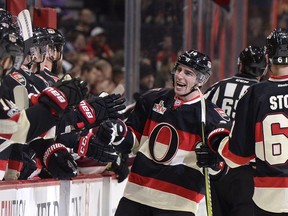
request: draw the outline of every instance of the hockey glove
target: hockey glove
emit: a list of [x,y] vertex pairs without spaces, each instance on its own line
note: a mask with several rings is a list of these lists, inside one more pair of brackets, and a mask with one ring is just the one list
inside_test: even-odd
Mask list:
[[96,136],[92,133],[89,133],[85,136],[80,137],[77,145],[72,150],[80,156],[86,156],[96,161],[104,163],[116,161],[117,157],[116,153],[112,145],[110,145],[112,137],[112,135],[111,134],[107,134],[106,131],[103,131],[100,126]]
[[44,165],[45,165],[47,169],[51,174],[54,178],[63,179],[68,179],[76,176],[77,174],[77,165],[70,153],[68,152],[66,147],[62,144],[58,143],[56,143],[52,145],[45,151],[43,158]]
[[203,145],[203,143],[199,142],[196,146],[195,151],[197,159],[197,166],[203,168],[201,167],[207,168],[211,168],[216,171],[220,170],[219,169],[219,162],[220,162],[217,154],[214,153],[207,145]]
[[77,125],[78,128],[84,127],[89,128],[95,127],[105,120],[109,118],[116,118],[120,117],[119,111],[125,109],[125,105],[123,104],[126,101],[123,97],[122,99],[120,94],[111,94],[113,95],[109,95],[102,97],[95,97],[86,101],[82,101],[79,105],[77,109],[77,110],[79,114],[79,122]]
[[65,80],[62,79],[56,83],[54,87],[49,87],[43,90],[40,94],[36,95],[30,95],[30,99],[32,104],[34,105],[38,103],[40,103],[44,104],[49,107],[50,107],[52,114],[57,115],[62,114],[67,107],[72,105],[77,104],[84,98],[87,91],[86,84],[86,83],[77,79]]
[[[117,152],[126,153],[130,153],[133,146],[133,138],[132,133],[128,133],[127,127],[125,123],[122,120],[118,119],[110,119],[112,120],[107,120],[102,123],[101,125],[106,134],[111,134],[112,132],[112,144],[115,149]],[[129,141],[125,140],[125,144],[123,141],[128,135],[129,134],[130,136],[128,137],[132,139],[130,140],[129,138]]]
[[36,162],[35,157],[35,153],[30,152],[32,151],[27,152],[23,151],[23,166],[21,171],[18,180],[24,180],[28,179],[29,176],[36,170],[37,170]]
[[219,146],[222,140],[227,136],[229,136],[230,130],[230,128],[228,124],[219,124],[217,128],[212,131],[208,136],[207,143],[210,149],[216,154],[217,154]]
[[112,171],[116,174],[118,183],[120,183],[126,179],[129,173],[129,168],[127,162],[128,158],[129,158],[128,154],[121,154],[121,152],[118,156],[117,160],[109,164],[107,168],[108,171]]
[[55,87],[64,93],[68,102],[68,106],[76,105],[80,103],[85,97],[88,90],[87,88],[87,84],[86,82],[76,78],[72,78],[71,75],[67,74],[65,76],[54,84],[54,88]]

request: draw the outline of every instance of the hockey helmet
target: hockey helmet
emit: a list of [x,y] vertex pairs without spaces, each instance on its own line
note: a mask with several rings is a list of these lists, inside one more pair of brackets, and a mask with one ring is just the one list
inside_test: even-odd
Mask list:
[[285,29],[279,28],[275,28],[267,38],[266,41],[266,54],[268,54],[269,60],[271,63],[281,65],[288,65],[288,31]]
[[0,59],[1,59],[6,56],[16,56],[23,55],[23,40],[18,30],[14,27],[10,25],[6,25],[5,23],[0,23]]
[[265,67],[266,67],[265,52],[265,50],[266,49],[255,46],[250,46],[241,51],[241,52],[238,58],[238,66],[241,62],[242,66],[243,64],[242,71],[240,72],[252,75],[254,77],[258,77],[263,75]]
[[62,47],[63,47],[65,43],[65,39],[63,35],[56,29],[50,28],[47,29],[47,30],[50,35],[50,44],[51,46],[55,46],[58,52],[61,52],[62,51]]
[[0,9],[0,23],[4,23],[9,24],[9,25],[13,23],[13,18],[12,14],[5,10],[1,8]]
[[[1,65],[2,69],[6,70],[13,66],[15,67],[13,68],[19,69],[23,61],[23,41],[22,37],[19,33],[19,32],[15,27],[11,25],[7,25],[6,23],[0,23],[0,60],[4,59],[6,57],[10,57],[12,61],[10,66],[3,68],[4,65]],[[4,75],[6,74],[1,74]]]
[[192,69],[196,74],[197,80],[200,85],[200,86],[205,84],[211,75],[212,73],[212,66],[210,57],[194,49],[187,51],[179,56],[176,63],[175,64],[172,73],[173,75],[176,71],[177,67],[181,64],[186,66]]
[[48,45],[50,41],[50,36],[46,28],[40,27],[33,27],[33,45],[36,46],[42,46],[40,47]]

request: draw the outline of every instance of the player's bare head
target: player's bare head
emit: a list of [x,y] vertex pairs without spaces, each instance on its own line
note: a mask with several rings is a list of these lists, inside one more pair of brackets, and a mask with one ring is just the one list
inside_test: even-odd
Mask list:
[[[197,86],[201,86],[205,84],[211,75],[212,73],[212,66],[210,57],[194,49],[187,51],[180,55],[177,60],[172,71],[172,75],[174,75],[179,65],[183,65],[189,68],[195,72],[197,80]],[[173,81],[174,83],[174,78]]]
[[266,54],[268,54],[269,62],[269,63],[277,65],[288,65],[288,33],[287,29],[277,28],[270,33],[266,40]]
[[19,31],[15,26],[7,24],[8,23],[0,23],[0,59],[1,73],[6,70],[6,71],[14,66],[16,68],[20,68],[21,65],[23,61],[23,41],[22,37],[19,32]]
[[240,69],[242,73],[248,74],[254,77],[261,77],[263,74],[266,66],[265,53],[265,49],[260,47],[254,46],[250,46],[241,51],[241,52],[238,58],[238,64]]

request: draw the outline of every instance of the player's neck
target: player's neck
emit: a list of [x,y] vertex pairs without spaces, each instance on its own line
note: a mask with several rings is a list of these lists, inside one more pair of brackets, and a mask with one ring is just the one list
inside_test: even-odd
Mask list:
[[272,65],[271,68],[272,74],[275,76],[284,76],[288,75],[288,66],[286,65]]
[[186,102],[190,101],[199,96],[199,92],[198,91],[194,91],[189,94],[185,96],[177,95],[176,96],[177,98],[185,102]]

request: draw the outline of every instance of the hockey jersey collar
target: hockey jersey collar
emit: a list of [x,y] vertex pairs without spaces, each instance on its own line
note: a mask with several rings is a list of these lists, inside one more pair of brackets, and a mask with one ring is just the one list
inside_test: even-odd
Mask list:
[[275,82],[280,81],[288,81],[288,75],[281,76],[277,76],[271,75],[269,79],[269,81],[277,81]]
[[184,104],[188,105],[191,104],[195,103],[200,101],[200,95],[199,95],[194,98],[188,101],[186,101],[186,102],[180,99],[175,96],[174,99],[174,103],[173,108],[179,107],[180,106]]

